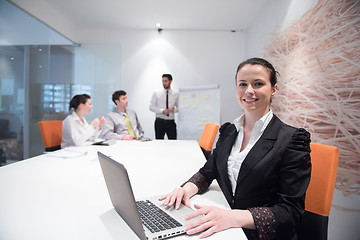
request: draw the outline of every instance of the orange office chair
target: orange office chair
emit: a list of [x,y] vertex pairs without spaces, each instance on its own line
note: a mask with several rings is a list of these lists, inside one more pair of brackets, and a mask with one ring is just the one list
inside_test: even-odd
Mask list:
[[60,149],[61,149],[62,133],[62,121],[58,120],[55,120],[51,121],[42,121],[38,122],[43,141],[45,149],[45,151],[54,151]]
[[305,213],[302,219],[302,222],[298,229],[298,240],[327,240],[328,224],[329,217],[335,184],[339,155],[339,149],[333,146],[311,143],[310,145],[311,151],[310,155],[311,157],[312,169],[310,182],[306,193],[305,202]]
[[213,144],[217,134],[220,125],[215,123],[207,123],[204,128],[203,132],[199,141],[199,144],[207,160],[209,156],[210,156]]

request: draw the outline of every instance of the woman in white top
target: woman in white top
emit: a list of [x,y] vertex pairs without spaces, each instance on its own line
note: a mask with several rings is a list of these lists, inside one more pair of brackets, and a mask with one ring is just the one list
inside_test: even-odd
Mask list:
[[64,148],[72,146],[76,146],[84,144],[87,140],[94,141],[98,137],[101,131],[102,127],[105,122],[105,117],[95,118],[90,124],[85,120],[84,115],[89,114],[92,108],[91,101],[91,97],[85,93],[80,95],[75,95],[70,102],[69,110],[74,109],[72,113],[63,120],[62,131],[62,138],[61,147]]

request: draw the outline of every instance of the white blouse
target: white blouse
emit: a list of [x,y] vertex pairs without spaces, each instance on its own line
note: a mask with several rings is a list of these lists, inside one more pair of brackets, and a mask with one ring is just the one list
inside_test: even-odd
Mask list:
[[73,113],[69,115],[63,120],[62,131],[62,137],[61,148],[66,148],[66,147],[82,145],[88,140],[93,141],[99,136],[100,132],[99,128],[95,126],[95,128],[88,124],[84,117],[84,123],[82,122],[76,113],[77,112],[73,112]]
[[236,127],[238,132],[239,132],[231,151],[228,160],[228,175],[231,183],[232,189],[233,194],[235,194],[236,184],[237,186],[237,181],[239,173],[242,163],[250,151],[259,139],[263,133],[273,116],[273,112],[270,110],[269,112],[256,122],[252,131],[251,136],[249,142],[243,151],[240,152],[241,147],[244,135],[243,128],[245,116],[243,115],[236,119],[233,122]]

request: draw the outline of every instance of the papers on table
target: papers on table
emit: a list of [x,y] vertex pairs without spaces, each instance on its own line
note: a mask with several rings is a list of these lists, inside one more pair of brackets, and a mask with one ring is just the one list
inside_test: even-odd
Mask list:
[[87,151],[83,150],[83,149],[65,148],[63,149],[52,152],[47,153],[48,156],[60,158],[74,158],[83,156],[87,154]]

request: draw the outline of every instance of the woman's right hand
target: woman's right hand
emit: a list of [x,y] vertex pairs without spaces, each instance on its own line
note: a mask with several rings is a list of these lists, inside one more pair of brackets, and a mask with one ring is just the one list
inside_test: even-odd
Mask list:
[[101,129],[104,124],[106,123],[106,120],[102,115],[99,119],[99,128]]
[[99,118],[99,125],[100,127],[105,124],[106,121],[104,117],[102,116],[100,117]]
[[175,203],[175,209],[179,209],[181,203],[190,208],[191,208],[190,201],[189,201],[191,197],[197,193],[198,189],[196,185],[190,182],[188,182],[182,187],[176,188],[171,192],[167,194],[160,198],[159,199],[160,201],[164,200],[164,205],[167,206],[173,206]]

